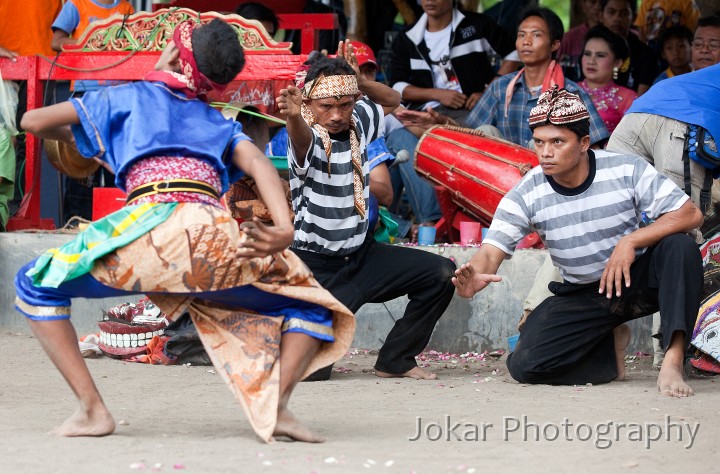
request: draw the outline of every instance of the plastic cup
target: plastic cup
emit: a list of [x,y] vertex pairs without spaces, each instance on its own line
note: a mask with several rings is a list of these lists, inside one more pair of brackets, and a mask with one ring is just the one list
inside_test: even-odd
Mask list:
[[513,352],[518,341],[519,337],[519,335],[515,335],[511,336],[507,339],[509,351]]
[[460,243],[463,245],[476,244],[480,242],[479,238],[481,226],[479,222],[467,221],[463,221],[459,223],[460,231]]
[[435,227],[429,226],[420,226],[418,229],[418,245],[433,245],[435,241],[436,231]]

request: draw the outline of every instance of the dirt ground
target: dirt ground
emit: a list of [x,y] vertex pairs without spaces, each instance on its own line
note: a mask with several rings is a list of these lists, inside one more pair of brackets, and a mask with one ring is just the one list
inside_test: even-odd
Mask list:
[[655,387],[656,372],[651,365],[651,357],[640,355],[627,358],[629,381],[593,386],[530,386],[516,383],[505,373],[504,356],[426,354],[424,363],[441,376],[438,381],[392,380],[376,378],[371,371],[376,356],[363,350],[352,351],[337,364],[331,381],[300,384],[290,405],[298,417],[329,440],[321,445],[277,441],[271,445],[259,442],[227,388],[211,367],[147,366],[103,358],[87,360],[101,390],[119,425],[115,435],[99,439],[54,437],[46,433],[62,421],[77,407],[72,393],[44,355],[35,339],[26,334],[0,332],[0,472],[5,473],[260,473],[483,473],[502,471],[510,473],[577,472],[717,472],[720,431],[720,377],[690,381],[698,395],[687,399],[674,399],[659,395]]

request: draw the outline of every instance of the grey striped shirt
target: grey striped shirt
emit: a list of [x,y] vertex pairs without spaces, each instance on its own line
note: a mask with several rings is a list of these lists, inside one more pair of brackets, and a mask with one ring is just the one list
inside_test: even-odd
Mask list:
[[[610,255],[621,238],[639,228],[641,212],[645,211],[650,218],[655,219],[668,212],[679,209],[689,198],[671,181],[640,157],[603,151],[594,152],[590,150],[590,172],[588,178],[581,186],[571,189],[560,186],[553,180],[546,177],[539,166],[530,171],[501,201],[484,242],[497,247],[509,254],[513,253],[516,246],[524,236],[536,231],[546,244],[553,262],[565,280],[572,283],[589,283],[599,280]],[[644,253],[644,249],[638,249],[636,257]]]
[[[331,166],[331,175],[328,176],[327,157],[321,140],[317,132],[313,129],[313,142],[305,159],[304,167],[299,166],[293,150],[292,140],[288,139],[288,157],[292,203],[295,214],[294,227],[294,241],[291,247],[328,255],[347,255],[358,249],[365,239],[368,227],[367,218],[361,218],[355,209],[352,163],[349,138],[341,141],[332,139]],[[369,195],[369,173],[366,148],[369,143],[377,138],[379,132],[384,126],[384,114],[382,108],[364,97],[356,103],[353,113],[358,129],[365,181],[364,196],[367,210]]]

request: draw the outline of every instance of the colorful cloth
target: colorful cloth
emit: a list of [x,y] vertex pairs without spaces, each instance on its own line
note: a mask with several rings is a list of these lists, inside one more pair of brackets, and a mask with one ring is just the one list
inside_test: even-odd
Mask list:
[[584,120],[589,120],[589,114],[583,102],[577,95],[570,93],[564,89],[559,90],[557,86],[553,86],[553,88],[542,93],[538,99],[537,105],[531,110],[529,118],[529,124],[531,127],[538,126],[545,123],[560,126],[564,126]]
[[[194,180],[201,181],[213,187],[219,195],[221,187],[220,179],[211,164],[199,159],[174,157],[150,157],[141,160],[132,165],[128,172],[126,182],[127,193],[130,194],[136,188],[144,183],[149,183],[158,181],[183,178],[192,175]],[[208,194],[189,192],[164,192],[135,199],[131,204],[136,205],[148,202],[158,203],[167,202],[198,202],[217,206],[221,206],[221,202]]]
[[611,81],[610,83],[602,87],[594,88],[589,87],[584,79],[579,85],[590,97],[605,125],[609,133],[613,132],[624,115],[637,97],[637,93],[630,89],[618,85]]

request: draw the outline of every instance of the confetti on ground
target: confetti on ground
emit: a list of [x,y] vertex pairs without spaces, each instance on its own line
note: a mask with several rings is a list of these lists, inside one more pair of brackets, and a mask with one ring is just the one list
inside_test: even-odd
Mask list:
[[337,464],[338,462],[338,460],[336,458],[332,457],[327,457],[329,458],[325,458],[324,461],[327,464]]
[[389,460],[387,461],[386,461],[384,465],[386,466],[384,467],[391,467],[394,463],[394,461],[393,460]]
[[140,462],[136,462],[138,463],[131,463],[129,467],[134,470],[144,470],[145,468],[145,467],[144,463]]
[[267,466],[272,466],[272,461],[266,460],[262,462],[262,465]]
[[173,469],[180,470],[186,469],[185,465],[181,463],[176,463],[173,465]]

